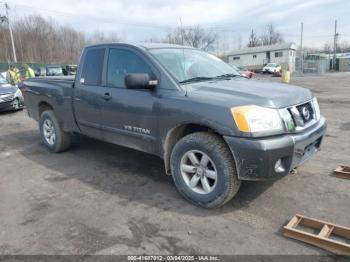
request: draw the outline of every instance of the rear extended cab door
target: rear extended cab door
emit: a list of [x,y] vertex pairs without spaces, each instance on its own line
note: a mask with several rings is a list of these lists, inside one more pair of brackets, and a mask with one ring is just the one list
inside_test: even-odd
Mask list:
[[102,134],[101,130],[102,120],[101,108],[103,105],[103,99],[105,91],[103,85],[103,77],[106,49],[107,48],[99,46],[85,49],[82,58],[75,84],[74,91],[73,107],[76,121],[82,133],[86,135],[100,139],[102,139]]

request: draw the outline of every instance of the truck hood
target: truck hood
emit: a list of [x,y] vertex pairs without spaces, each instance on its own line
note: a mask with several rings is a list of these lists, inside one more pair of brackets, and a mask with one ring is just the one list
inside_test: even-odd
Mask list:
[[219,103],[221,105],[226,105],[230,107],[245,105],[254,105],[272,108],[280,108],[287,107],[292,105],[299,104],[312,99],[312,93],[308,89],[296,86],[278,83],[244,79],[245,78],[236,78],[229,80],[219,80],[193,83],[182,86],[187,92],[188,98],[202,99],[207,102]]
[[17,89],[17,88],[9,84],[1,84],[0,87],[0,95],[12,93],[15,93]]

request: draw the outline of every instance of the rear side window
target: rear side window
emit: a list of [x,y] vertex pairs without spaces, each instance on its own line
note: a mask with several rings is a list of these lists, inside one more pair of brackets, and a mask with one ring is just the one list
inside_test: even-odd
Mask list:
[[105,49],[103,48],[101,49],[95,49],[87,51],[84,62],[82,77],[84,80],[84,84],[87,85],[101,85],[102,77],[103,63],[104,59]]
[[108,60],[107,75],[107,85],[111,87],[116,87],[125,88],[125,78],[127,74],[132,73],[145,73],[149,74],[152,79],[152,74],[150,66],[141,58],[138,55],[131,51],[122,49],[110,49]]

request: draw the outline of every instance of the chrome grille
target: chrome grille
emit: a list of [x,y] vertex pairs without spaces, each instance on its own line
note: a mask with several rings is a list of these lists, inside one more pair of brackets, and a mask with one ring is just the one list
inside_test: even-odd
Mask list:
[[300,114],[304,122],[305,125],[307,123],[313,120],[311,119],[314,119],[314,110],[312,105],[311,102],[307,102],[307,103],[300,105],[296,106],[296,107]]
[[311,99],[310,101],[300,104],[282,109],[280,109],[280,114],[284,121],[286,129],[289,132],[300,131],[312,125],[316,122],[317,122],[315,108]]

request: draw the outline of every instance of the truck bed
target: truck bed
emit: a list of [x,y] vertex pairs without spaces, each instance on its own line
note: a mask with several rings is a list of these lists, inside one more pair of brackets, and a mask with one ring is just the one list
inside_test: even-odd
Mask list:
[[55,76],[53,77],[42,77],[29,79],[24,81],[25,89],[25,103],[27,107],[28,115],[32,117],[38,121],[40,113],[40,107],[44,106],[45,103],[49,104],[54,109],[57,114],[58,120],[62,125],[64,129],[71,130],[77,130],[77,125],[76,127],[73,111],[73,105],[72,101],[74,94],[73,89],[75,78],[75,76]]

